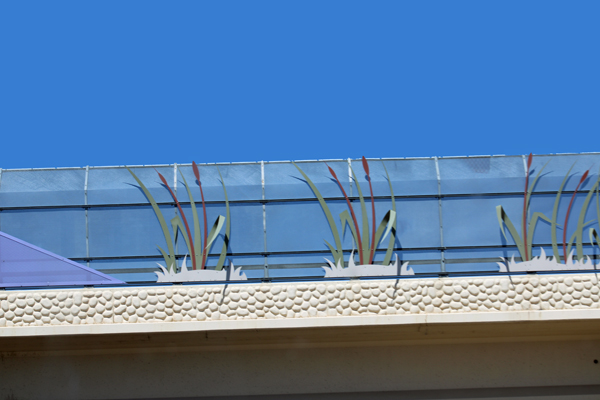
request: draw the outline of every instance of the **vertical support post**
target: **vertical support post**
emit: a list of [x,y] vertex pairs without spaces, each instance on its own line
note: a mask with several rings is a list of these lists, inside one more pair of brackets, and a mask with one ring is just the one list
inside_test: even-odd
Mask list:
[[86,237],[86,252],[87,266],[90,267],[90,262],[89,257],[90,257],[89,234],[89,225],[88,208],[89,210],[88,203],[88,191],[89,169],[89,165],[85,167],[84,193],[84,205],[85,215]]
[[[173,168],[174,173],[173,178],[173,190],[176,196],[177,196],[177,173],[178,167],[176,163],[174,163]],[[176,256],[178,253],[179,255],[179,250],[178,248],[179,244],[177,240],[176,241],[177,236],[175,232],[174,231],[175,244],[174,242]],[[174,206],[174,212],[175,216],[177,216],[178,210],[176,206]]]
[[174,173],[173,182],[174,192],[177,196],[177,178],[178,166],[175,162],[174,167]]
[[[349,197],[352,198],[353,196],[353,178],[351,162],[351,158],[347,158],[348,166],[348,176],[350,188],[349,193]],[[356,250],[355,246],[355,242],[356,241],[352,240],[352,249],[351,254]],[[352,199],[349,200],[352,202]]]
[[351,163],[351,159],[349,158],[347,159],[348,165],[348,177],[350,186],[349,195],[351,198],[353,195],[353,183],[352,174]]
[[[527,157],[526,155],[522,155],[523,164],[524,168],[524,176],[526,180],[527,178]],[[527,217],[528,221],[530,217],[529,213],[529,210],[527,210]],[[526,249],[525,251],[527,251]]]
[[264,254],[265,252],[264,261],[264,279],[269,278],[269,271],[267,251],[267,234],[266,215],[265,178],[265,169],[264,161],[261,161],[261,176],[262,198],[263,224],[264,246]]
[[442,202],[441,179],[438,156],[434,157],[435,163],[437,180],[438,192],[438,206],[439,216],[440,238],[441,256],[440,263],[441,273],[446,273],[445,258],[445,251],[443,229],[443,221]]

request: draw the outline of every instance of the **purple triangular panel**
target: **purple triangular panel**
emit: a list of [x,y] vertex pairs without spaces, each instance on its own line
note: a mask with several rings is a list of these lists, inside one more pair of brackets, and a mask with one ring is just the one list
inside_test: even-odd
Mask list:
[[123,284],[123,282],[85,266],[63,257],[57,255],[4,233],[0,231],[0,287],[54,286],[83,285]]

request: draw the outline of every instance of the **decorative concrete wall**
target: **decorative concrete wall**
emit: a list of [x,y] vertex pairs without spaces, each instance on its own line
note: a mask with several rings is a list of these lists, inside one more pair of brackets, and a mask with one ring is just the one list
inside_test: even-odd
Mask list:
[[326,317],[379,314],[459,313],[532,310],[550,310],[600,308],[600,287],[595,273],[566,275],[535,275],[516,277],[417,279],[308,283],[149,287],[132,290],[119,288],[98,290],[82,289],[60,290],[6,291],[0,292],[0,327],[87,324],[119,324],[190,321]]

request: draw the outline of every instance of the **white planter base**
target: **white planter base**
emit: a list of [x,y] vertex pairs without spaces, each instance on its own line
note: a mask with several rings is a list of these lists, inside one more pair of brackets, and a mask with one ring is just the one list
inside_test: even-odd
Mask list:
[[387,276],[407,276],[414,275],[414,272],[412,268],[408,267],[408,262],[403,263],[399,268],[398,254],[391,265],[375,265],[371,264],[365,265],[355,265],[352,252],[350,258],[348,267],[346,269],[339,261],[337,266],[330,261],[331,260],[325,259],[329,266],[323,266],[326,278],[335,277],[364,277]]
[[540,256],[536,257],[529,261],[515,262],[514,254],[510,261],[503,258],[501,259],[505,262],[497,262],[500,268],[499,272],[521,272],[554,271],[583,270],[594,270],[596,267],[588,256],[587,259],[576,261],[578,260],[573,260],[573,251],[569,256],[566,263],[558,263],[555,257],[547,257],[543,248],[542,247]]
[[165,267],[160,264],[158,264],[162,272],[155,272],[158,278],[156,282],[168,282],[172,283],[191,282],[214,281],[244,281],[248,279],[245,274],[241,272],[241,267],[235,268],[232,262],[229,267],[220,271],[214,270],[188,270],[185,264],[185,257],[179,272],[174,272],[168,271]]

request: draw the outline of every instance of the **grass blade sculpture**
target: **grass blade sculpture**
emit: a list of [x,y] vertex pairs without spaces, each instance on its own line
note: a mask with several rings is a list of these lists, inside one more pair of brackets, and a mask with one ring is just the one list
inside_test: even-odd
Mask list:
[[[347,195],[345,190],[336,175],[332,168],[327,165],[330,173],[338,184],[343,194],[347,204],[349,210],[352,216],[352,221],[354,225],[354,229],[352,232],[355,240],[358,245],[360,264],[364,264],[364,260],[363,243],[361,240],[360,231],[358,225],[356,216],[353,208],[349,198]],[[363,221],[366,216],[363,211]],[[347,221],[347,218],[342,218],[342,221]],[[343,231],[344,229],[345,223],[343,226]]]
[[[588,169],[582,176],[571,198],[567,211],[564,224],[563,233],[563,254],[564,260],[567,260],[568,256],[566,239],[568,223],[569,216],[577,193],[579,190],[583,182],[586,180],[589,173]],[[569,249],[570,249],[571,244],[570,242]]]
[[532,191],[541,175],[547,164],[543,166],[537,174],[531,186],[529,186],[529,181],[530,169],[532,161],[532,153],[528,157],[526,179],[524,194],[524,200],[522,220],[522,235],[519,234],[505,211],[501,205],[496,207],[497,216],[501,231],[506,240],[508,240],[505,231],[505,227],[509,231],[516,245],[521,256],[522,260],[526,261],[530,260],[532,252],[532,247],[533,233],[540,218],[551,223],[550,219],[543,214],[538,212],[534,213],[528,223],[527,219]]
[[139,178],[134,174],[132,170],[126,167],[129,172],[140,186],[144,194],[149,201],[159,221],[167,246],[168,253],[163,250],[160,246],[157,246],[163,257],[166,265],[169,270],[176,270],[176,256],[175,251],[169,230],[165,220],[159,207],[155,200],[149,191]]
[[[513,256],[510,262],[503,259],[505,263],[498,263],[501,272],[507,271],[507,266],[513,271],[589,269],[593,266],[591,260],[585,258],[583,252],[583,231],[586,226],[594,222],[595,220],[585,222],[585,218],[593,193],[598,191],[600,180],[600,175],[586,197],[579,214],[577,227],[574,233],[567,242],[567,232],[568,224],[575,198],[589,175],[589,170],[585,171],[572,195],[567,208],[563,226],[558,224],[558,212],[565,185],[569,178],[574,165],[569,169],[559,188],[555,200],[551,219],[539,212],[534,212],[528,223],[527,218],[532,191],[547,164],[541,168],[531,186],[529,186],[530,169],[533,157],[530,153],[527,163],[527,172],[525,184],[522,225],[522,237],[518,232],[501,205],[496,207],[497,216],[502,234],[507,239],[505,229],[509,232],[521,256],[522,263],[516,263]],[[552,259],[547,257],[543,248],[539,257],[532,257],[533,236],[537,223],[541,219],[550,222],[552,246],[554,255]],[[563,260],[560,255],[557,234],[557,229],[563,229],[562,240]],[[589,234],[591,244],[598,237],[594,229],[590,229]],[[571,249],[575,243],[578,256],[574,259]]]
[[[590,242],[593,247],[594,243],[599,249],[600,247],[600,236],[598,233],[594,228],[590,228],[588,233],[589,235]],[[595,189],[591,191],[596,193],[596,210],[598,218],[600,219],[600,188],[598,184],[600,180],[600,171],[599,173],[599,177],[597,181],[596,182]]]
[[[179,202],[175,194],[171,189],[163,175],[161,174],[155,169],[164,186],[167,188],[170,194],[175,202],[178,209],[180,213],[181,218],[184,224],[188,239],[188,247],[192,255],[192,261],[194,271],[196,268],[196,263],[195,250],[194,252],[190,244],[194,242],[193,241],[187,220]],[[179,230],[174,227],[174,233]]]
[[371,245],[371,250],[369,254],[369,264],[373,263],[374,254],[375,246],[376,246],[375,241],[376,234],[375,227],[376,216],[375,211],[375,204],[372,186],[369,169],[368,163],[365,157],[363,155],[362,160],[363,168],[366,173],[367,179],[369,183],[370,195],[371,195],[372,215],[372,239],[373,241]]
[[335,242],[335,247],[326,241],[325,242],[333,256],[336,265],[339,263],[344,264],[342,243],[336,223],[332,214],[326,202],[321,194],[310,178],[308,177],[296,163],[292,162],[292,163],[298,170],[306,181],[317,198],[325,214]]
[[[336,245],[335,247],[325,241],[332,254],[334,262],[327,260],[329,267],[325,267],[326,277],[345,276],[359,276],[410,275],[414,273],[405,262],[398,271],[398,259],[397,255],[394,263],[390,264],[396,238],[397,219],[395,198],[387,170],[382,162],[390,188],[392,207],[385,215],[377,228],[376,222],[375,205],[369,166],[367,161],[363,156],[362,163],[369,183],[371,202],[371,223],[370,225],[366,206],[360,185],[353,170],[351,170],[358,191],[362,214],[362,233],[351,201],[343,185],[334,170],[326,164],[329,172],[339,187],[345,200],[347,207],[339,216],[343,234],[348,226],[359,255],[359,266],[354,263],[354,251],[352,251],[347,266],[344,264],[342,243],[337,224],[325,200],[315,185],[297,164],[293,163],[310,187],[317,198],[326,216]],[[388,235],[390,235],[383,264],[374,266],[373,262],[376,249]],[[371,235],[368,234],[371,227]]]
[[[223,269],[230,240],[230,207],[227,193],[222,176],[217,167],[225,195],[226,217],[221,215],[217,217],[210,231],[208,230],[206,206],[198,167],[194,161],[192,166],[201,195],[202,201],[203,224],[204,234],[202,235],[197,208],[191,190],[181,170],[179,171],[189,197],[193,220],[194,232],[192,236],[189,224],[181,205],[175,193],[169,186],[165,178],[157,171],[162,184],[167,188],[179,212],[171,221],[173,232],[175,236],[173,240],[161,211],[152,195],[133,171],[127,168],[136,181],[151,204],[161,226],[165,240],[167,244],[168,253],[158,246],[166,264],[166,268],[159,264],[162,272],[157,272],[159,282],[170,282],[216,280],[227,280],[227,273]],[[225,233],[221,253],[214,270],[207,270],[206,266],[208,254],[214,242],[222,230],[225,225]],[[192,260],[192,270],[188,271],[185,262],[185,256],[178,272],[176,262],[175,246],[180,231]],[[231,262],[229,280],[245,280],[246,276],[240,272],[241,268],[235,268]]]
[[[192,161],[193,171],[200,190],[202,203],[204,228],[204,238],[208,238],[207,227],[207,218],[205,202],[203,191],[201,183],[199,170],[196,163]],[[206,253],[207,252],[203,251],[202,261],[202,265],[205,266]],[[192,197],[189,198],[192,199]]]
[[530,153],[527,164],[526,179],[524,195],[523,211],[522,220],[522,227],[524,247],[526,249],[525,254],[525,260],[528,261],[530,256],[529,252],[527,251],[528,247],[527,242],[527,220],[528,198],[527,194],[528,192],[529,178],[532,161],[532,153]]

